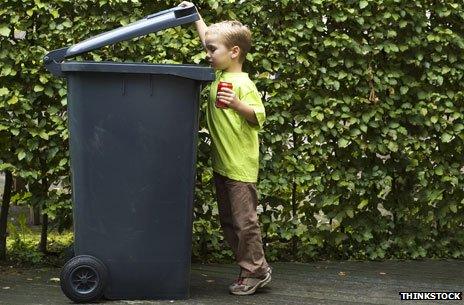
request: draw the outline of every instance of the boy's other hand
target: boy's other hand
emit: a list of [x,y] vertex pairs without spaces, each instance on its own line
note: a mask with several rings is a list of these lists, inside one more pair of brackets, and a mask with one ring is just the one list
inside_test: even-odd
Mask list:
[[218,92],[217,93],[217,98],[219,99],[230,108],[235,109],[236,109],[238,105],[239,107],[240,101],[232,89],[228,88],[222,88],[222,90]]
[[191,2],[188,1],[184,1],[182,2],[177,6],[182,7],[187,7],[196,6]]

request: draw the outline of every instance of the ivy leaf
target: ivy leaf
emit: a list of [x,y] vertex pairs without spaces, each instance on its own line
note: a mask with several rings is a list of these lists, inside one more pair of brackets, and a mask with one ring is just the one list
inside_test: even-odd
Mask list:
[[409,88],[405,86],[402,86],[400,89],[401,94],[403,94],[403,95],[407,93],[409,90]]
[[443,167],[444,166],[440,166],[436,167],[434,171],[436,175],[437,174],[438,176],[442,176],[444,174]]
[[451,141],[453,137],[453,136],[448,133],[443,133],[441,137],[441,140],[445,143],[447,143]]
[[50,11],[51,15],[55,18],[58,18],[59,16],[59,14],[57,10],[52,10]]
[[49,136],[47,132],[43,130],[43,132],[42,130],[39,134],[39,137],[45,140],[49,140]]
[[264,69],[266,69],[268,71],[272,71],[271,63],[268,61],[270,60],[264,59],[262,62]]
[[10,35],[11,31],[11,30],[8,25],[4,24],[0,24],[0,34],[1,36],[5,36],[6,37]]
[[349,218],[353,218],[354,216],[354,212],[351,208],[347,210],[346,213]]
[[18,154],[18,159],[21,160],[25,158],[26,156],[26,152],[25,154],[24,150],[20,150],[20,152]]
[[1,88],[0,89],[0,96],[4,96],[8,94],[10,93],[8,92],[10,92],[7,88],[3,87]]
[[0,171],[9,170],[15,169],[14,168],[14,166],[12,164],[8,163],[0,163]]
[[40,85],[35,85],[34,88],[34,92],[40,92],[44,90],[44,87]]
[[362,10],[363,9],[368,6],[368,2],[364,0],[362,1],[360,1],[359,6]]
[[341,138],[340,140],[339,138],[338,145],[339,147],[344,148],[348,146],[349,145],[349,141],[347,139],[343,138]]
[[9,105],[13,105],[17,103],[19,100],[17,96],[14,96],[10,98],[7,102]]
[[360,210],[361,210],[370,202],[366,199],[364,199],[358,204],[357,208]]
[[393,142],[390,141],[388,144],[389,151],[390,150],[394,152],[397,152],[398,151],[398,147],[397,143]]

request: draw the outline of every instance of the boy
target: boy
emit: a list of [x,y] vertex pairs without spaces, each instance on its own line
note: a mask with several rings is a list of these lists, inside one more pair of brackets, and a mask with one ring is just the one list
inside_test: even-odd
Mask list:
[[[259,150],[258,131],[263,125],[265,118],[265,110],[255,85],[249,78],[247,73],[242,72],[242,65],[251,46],[251,34],[248,28],[237,21],[226,21],[214,24],[208,27],[201,17],[195,24],[202,43],[207,52],[207,59],[216,71],[216,80],[212,83],[206,113],[207,124],[212,141],[212,162],[220,222],[225,238],[232,249],[237,262],[241,269],[239,277],[229,288],[230,293],[238,295],[247,295],[251,294],[271,281],[271,269],[267,263],[264,254],[259,223],[256,210],[258,204],[256,186],[259,167]],[[219,81],[231,83],[233,88],[223,88],[217,93],[217,89]],[[184,1],[179,6],[193,6],[193,3]],[[216,103],[222,103],[222,108],[218,107]]]

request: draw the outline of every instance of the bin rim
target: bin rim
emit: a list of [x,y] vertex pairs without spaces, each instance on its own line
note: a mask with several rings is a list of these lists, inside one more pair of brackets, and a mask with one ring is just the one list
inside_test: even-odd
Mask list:
[[69,61],[67,62],[61,63],[61,71],[65,74],[76,72],[91,72],[140,74],[163,75],[171,75],[201,81],[213,81],[215,78],[214,70],[210,67],[193,64],[158,64],[129,62],[120,62],[104,61],[100,62],[86,61]]

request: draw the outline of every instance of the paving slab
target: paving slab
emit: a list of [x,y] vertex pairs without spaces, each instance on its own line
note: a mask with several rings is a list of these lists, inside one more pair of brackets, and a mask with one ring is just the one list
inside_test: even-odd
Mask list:
[[[238,273],[238,268],[232,264],[192,264],[190,298],[186,300],[118,300],[114,301],[104,300],[100,303],[114,305],[142,304],[217,305],[242,304],[253,305],[332,304],[446,304],[464,304],[464,301],[400,301],[399,292],[411,291],[432,292],[464,292],[464,260],[438,260],[406,261],[390,260],[381,262],[337,261],[329,261],[310,263],[273,263],[273,279],[269,286],[261,289],[254,296],[229,296],[227,287]],[[38,305],[73,304],[61,292],[59,284],[60,268],[43,268],[31,269],[2,266],[0,270],[0,305],[23,305],[27,304]]]

